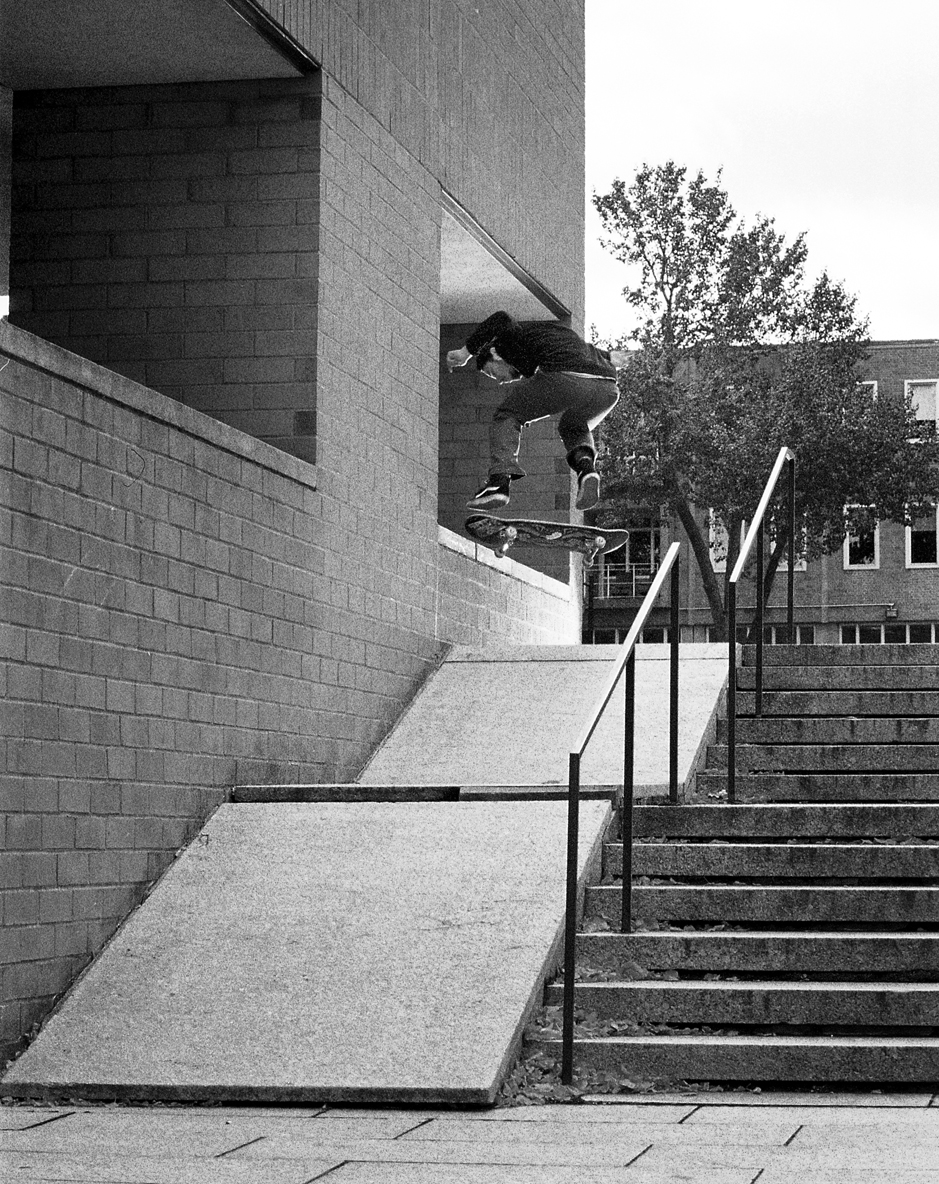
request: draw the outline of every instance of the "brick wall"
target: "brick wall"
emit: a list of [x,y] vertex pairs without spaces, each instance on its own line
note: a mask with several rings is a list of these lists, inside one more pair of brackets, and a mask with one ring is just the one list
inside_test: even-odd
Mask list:
[[[330,67],[312,93],[307,82],[148,90],[143,116],[129,91],[55,96],[25,105],[15,232],[21,320],[109,368],[0,324],[0,346],[14,359],[0,371],[4,584],[6,816],[5,945],[1,997],[4,1049],[46,1010],[230,785],[236,782],[341,781],[353,778],[449,641],[500,639],[550,643],[575,640],[577,607],[554,582],[474,554],[438,536],[440,181],[537,277],[575,309],[582,276],[581,167],[576,48],[570,77],[524,47],[511,21],[529,10],[505,0],[493,25],[487,9],[466,75],[441,66],[446,93],[438,93],[437,61],[423,51],[445,31],[474,42],[475,7],[414,2],[392,23],[376,2],[355,8],[313,0],[297,8],[302,42],[328,44]],[[306,434],[316,381],[316,467],[248,435]],[[487,157],[510,134],[541,149],[504,178]],[[318,170],[298,164],[313,141],[277,143],[273,135],[312,134],[310,98],[320,98]],[[187,407],[119,375],[122,369],[195,404]],[[573,102],[533,113],[531,102],[552,102],[555,86]],[[577,18],[575,5],[558,12],[550,37]],[[54,110],[62,128],[28,126]],[[270,114],[287,93],[288,119]],[[241,333],[253,336],[248,354],[236,350]],[[145,146],[129,176],[135,140]],[[258,355],[261,371],[238,369]]]
[[554,579],[510,558],[498,558],[487,548],[442,527],[440,533],[442,543],[437,589],[438,614],[445,621],[449,639],[455,644],[485,646],[495,635],[517,644],[541,644],[549,636],[553,644],[577,644],[580,640],[577,596],[574,585]]
[[264,8],[310,51],[323,68],[393,136],[529,272],[572,309],[574,328],[582,328],[584,267],[584,0],[396,0],[394,21],[389,19],[387,0],[260,0]]
[[315,336],[319,102],[316,79],[17,93],[14,110],[12,312],[15,323],[294,454],[315,460]]

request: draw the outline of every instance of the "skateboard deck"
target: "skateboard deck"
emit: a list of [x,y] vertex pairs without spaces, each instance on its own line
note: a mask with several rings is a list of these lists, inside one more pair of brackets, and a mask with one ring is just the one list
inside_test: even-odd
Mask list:
[[598,554],[609,553],[623,546],[629,538],[629,531],[624,529],[601,528],[535,520],[502,518],[480,512],[466,519],[465,528],[469,535],[488,546],[499,556],[505,556],[513,544],[538,546],[555,549],[566,549],[583,554],[590,565]]

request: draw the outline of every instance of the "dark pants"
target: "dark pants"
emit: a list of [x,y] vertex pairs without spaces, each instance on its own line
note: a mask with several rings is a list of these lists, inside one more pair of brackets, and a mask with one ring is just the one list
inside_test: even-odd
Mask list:
[[518,459],[522,428],[527,424],[559,413],[558,431],[568,456],[576,449],[587,449],[591,458],[595,458],[596,452],[592,431],[615,406],[619,398],[616,382],[612,379],[563,373],[537,371],[533,378],[520,380],[509,385],[509,394],[495,412],[490,431],[491,459],[489,475],[525,476],[525,470],[519,466]]

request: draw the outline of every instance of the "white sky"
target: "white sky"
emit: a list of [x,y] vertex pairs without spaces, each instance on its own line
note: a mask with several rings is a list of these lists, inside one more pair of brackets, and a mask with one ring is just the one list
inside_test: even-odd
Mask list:
[[627,269],[599,246],[600,225],[589,198],[608,191],[616,176],[629,183],[641,164],[657,165],[671,159],[712,180],[723,165],[723,184],[738,215],[750,223],[758,213],[774,218],[777,230],[790,239],[806,231],[810,274],[825,270],[858,298],[858,311],[869,316],[872,339],[939,338],[939,3],[935,0],[613,0],[587,0],[587,218],[586,327],[595,323],[601,337],[617,337],[631,326],[631,312],[620,294],[628,279]]

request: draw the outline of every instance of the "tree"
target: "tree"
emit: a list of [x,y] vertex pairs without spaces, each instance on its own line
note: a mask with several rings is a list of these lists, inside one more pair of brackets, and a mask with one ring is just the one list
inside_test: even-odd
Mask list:
[[[855,299],[824,273],[814,281],[807,279],[805,235],[788,244],[771,219],[761,216],[749,227],[739,221],[726,192],[699,173],[689,182],[686,169],[670,161],[659,167],[642,166],[630,186],[616,179],[609,193],[593,197],[606,235],[602,244],[634,269],[636,281],[623,295],[640,316],[639,327],[616,346],[638,345],[619,380],[621,400],[603,428],[604,499],[598,510],[598,522],[669,510],[684,527],[701,574],[717,638],[726,636],[726,581],[739,554],[742,524],[751,517],[781,445],[792,447],[797,459],[796,515],[805,533],[798,549],[810,559],[837,549],[848,531],[867,530],[876,518],[908,523],[939,498],[937,441],[909,442],[922,431],[908,403],[875,399],[859,381],[867,340],[867,323],[856,315]],[[764,589],[766,595],[787,545],[788,511],[782,489],[770,508],[769,527],[772,544]],[[706,511],[727,531],[727,571],[722,578],[713,569]]]

